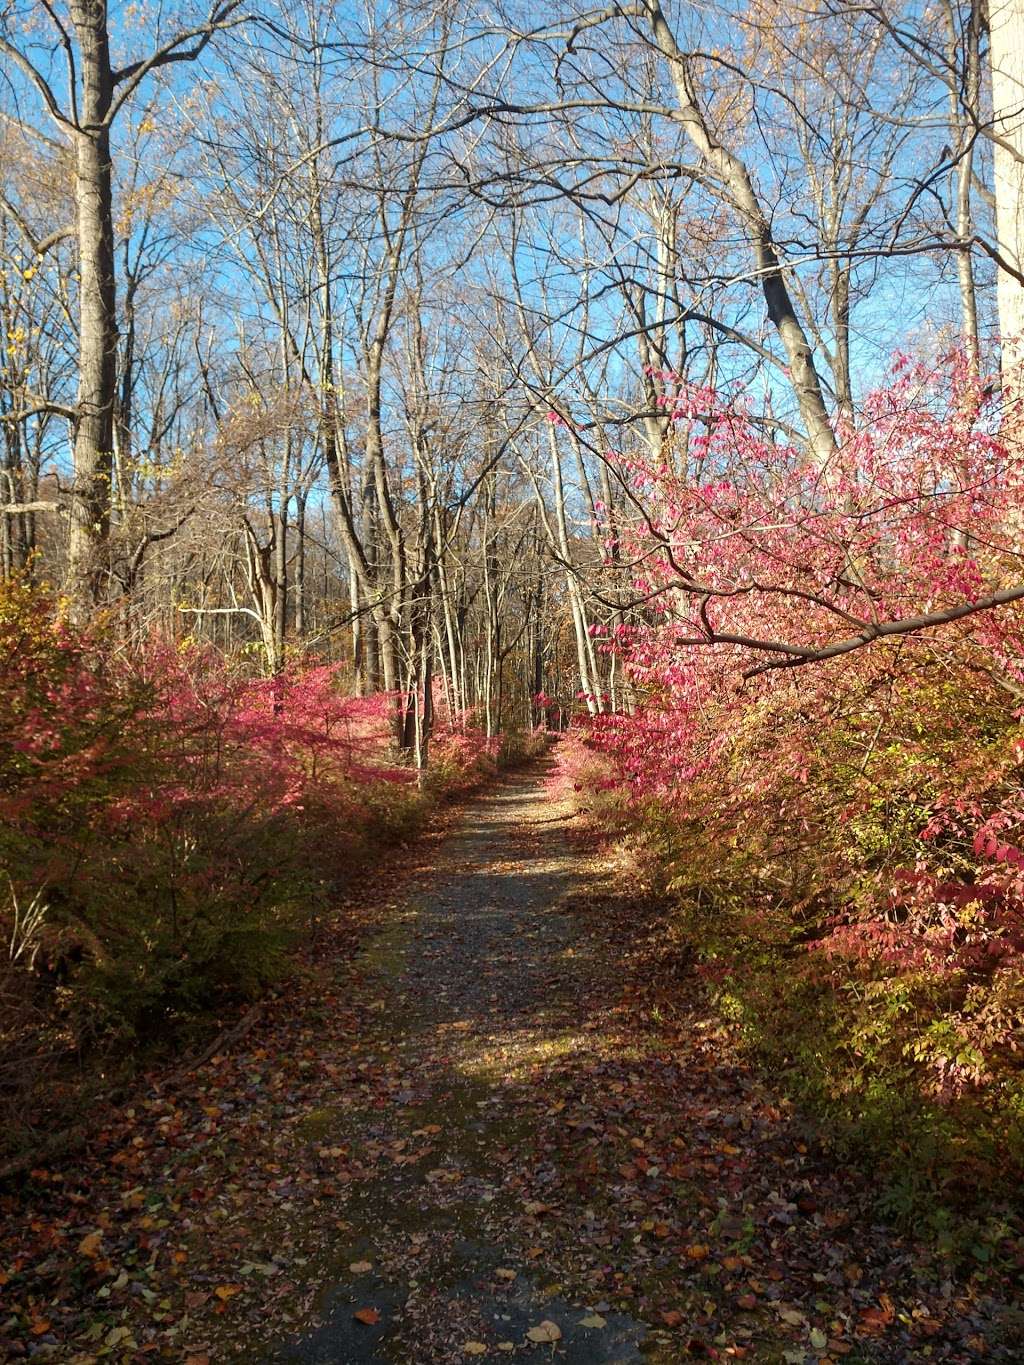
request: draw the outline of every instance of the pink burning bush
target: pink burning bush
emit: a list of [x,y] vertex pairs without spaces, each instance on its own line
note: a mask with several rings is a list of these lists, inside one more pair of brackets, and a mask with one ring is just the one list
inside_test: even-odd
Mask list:
[[43,596],[14,582],[0,592],[0,858],[10,886],[10,907],[31,902],[46,906],[35,927],[34,964],[55,983],[76,1031],[113,1025],[143,1032],[165,1025],[173,1014],[209,1003],[225,991],[253,990],[279,967],[284,948],[306,910],[344,875],[364,838],[386,835],[388,821],[407,821],[416,799],[405,771],[387,761],[387,702],[343,696],[332,667],[293,668],[276,679],[254,681],[236,673],[213,653],[155,642],[140,656],[121,651],[105,626],[77,632],[59,620]]
[[900,360],[890,385],[868,399],[856,431],[842,433],[827,468],[812,463],[793,445],[773,440],[736,405],[678,383],[667,403],[675,429],[660,461],[634,459],[625,465],[640,514],[627,528],[616,518],[616,562],[630,564],[635,606],[625,625],[600,633],[603,649],[620,651],[632,681],[634,711],[580,722],[588,747],[611,765],[638,837],[655,848],[710,963],[731,963],[724,992],[744,1025],[832,1105],[853,1113],[866,1087],[879,1086],[897,1111],[909,1093],[944,1106],[970,1098],[1002,1115],[991,1136],[1024,1099],[1024,617],[1023,448],[955,360],[933,371]]

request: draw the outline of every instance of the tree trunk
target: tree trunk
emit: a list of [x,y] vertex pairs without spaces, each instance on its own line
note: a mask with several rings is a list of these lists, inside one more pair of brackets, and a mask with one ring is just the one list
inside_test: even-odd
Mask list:
[[1015,393],[1021,386],[1021,367],[1024,362],[1024,287],[1014,273],[1024,273],[1024,0],[990,0],[989,13],[993,106],[994,160],[997,248],[1008,269],[1000,268],[997,273],[997,298],[1002,347],[1002,368],[1004,383]]
[[74,449],[74,475],[70,518],[69,591],[77,613],[84,615],[102,598],[110,517],[110,489],[116,383],[117,332],[110,141],[106,122],[113,94],[105,0],[77,0],[70,9],[79,46],[81,67],[81,104],[78,127],[74,130],[76,223],[79,264],[79,384]]
[[[756,269],[770,320],[776,329],[786,355],[790,381],[807,434],[809,449],[818,463],[824,465],[835,452],[835,439],[807,334],[797,314],[773,238],[770,220],[759,199],[749,172],[742,160],[715,139],[698,105],[688,61],[668,24],[658,0],[644,0],[655,44],[668,63],[678,103],[678,119],[694,147],[719,177],[750,235]],[[1017,6],[1024,0],[1009,0]]]
[[306,632],[307,622],[306,595],[306,544],[305,523],[308,488],[300,488],[296,495],[296,509],[295,524],[297,544],[296,565],[294,580],[294,628],[297,639],[302,642]]
[[977,379],[980,373],[980,338],[975,273],[972,252],[974,229],[972,201],[972,184],[975,172],[974,166],[975,130],[972,117],[980,111],[981,81],[980,51],[981,29],[980,0],[972,0],[962,33],[958,13],[950,0],[944,0],[943,8],[947,37],[946,60],[950,73],[957,72],[962,63],[962,76],[949,90],[949,120],[952,144],[955,148],[956,162],[953,184],[954,189],[956,237],[961,247],[957,254],[957,268],[961,310],[961,334],[965,355],[972,378]]

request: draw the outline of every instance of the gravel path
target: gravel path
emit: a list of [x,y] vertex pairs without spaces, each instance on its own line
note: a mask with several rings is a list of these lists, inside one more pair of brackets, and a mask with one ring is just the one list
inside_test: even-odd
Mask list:
[[[542,767],[520,772],[474,803],[463,828],[447,841],[426,888],[371,949],[368,963],[380,1028],[365,1046],[392,1086],[386,1106],[340,1106],[320,1136],[377,1157],[371,1176],[351,1191],[346,1213],[351,1236],[320,1284],[310,1331],[280,1342],[259,1358],[268,1363],[398,1361],[405,1365],[449,1365],[472,1358],[556,1359],[569,1365],[740,1359],[795,1365],[871,1362],[1013,1360],[1024,1359],[1024,1320],[1013,1303],[975,1283],[956,1284],[941,1258],[877,1223],[870,1183],[836,1165],[781,1099],[745,1065],[695,983],[685,950],[672,949],[670,922],[645,923],[644,897],[631,902],[615,869],[569,845],[570,809],[549,797]],[[637,998],[658,977],[672,1022],[638,1006]]]
[[[447,841],[431,885],[369,952],[369,967],[383,990],[379,1038],[402,1082],[396,1113],[377,1116],[340,1110],[336,1129],[319,1133],[323,1141],[359,1139],[402,1150],[349,1206],[354,1236],[345,1251],[352,1265],[373,1267],[325,1284],[318,1305],[322,1320],[314,1330],[275,1347],[265,1358],[274,1362],[453,1361],[484,1354],[500,1359],[539,1349],[528,1333],[558,1337],[558,1360],[580,1365],[638,1361],[647,1329],[627,1315],[565,1299],[539,1275],[522,1270],[506,1226],[509,1210],[539,1222],[545,1211],[518,1196],[519,1166],[527,1143],[538,1068],[589,1046],[581,1025],[588,999],[597,987],[598,966],[575,919],[559,909],[559,899],[579,884],[581,865],[564,836],[568,810],[551,801],[536,767],[514,774],[473,804],[470,822]],[[361,1305],[381,1315],[375,1324],[356,1319]],[[416,1144],[430,1151],[419,1159]]]

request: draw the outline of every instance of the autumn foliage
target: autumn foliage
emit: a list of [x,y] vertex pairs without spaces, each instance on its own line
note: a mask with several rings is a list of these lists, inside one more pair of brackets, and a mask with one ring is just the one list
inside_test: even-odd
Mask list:
[[[141,653],[122,648],[108,623],[77,631],[62,620],[55,603],[23,583],[11,582],[0,594],[0,846],[2,918],[10,966],[3,991],[6,1005],[20,995],[45,1022],[41,1033],[79,1047],[100,1036],[163,1034],[193,1012],[262,987],[281,970],[288,946],[366,850],[403,834],[419,819],[427,799],[409,769],[390,756],[388,698],[345,695],[333,664],[292,665],[276,678],[252,678],[209,650],[153,640]],[[488,758],[488,745],[464,717],[460,733],[438,738],[445,765],[434,786],[468,784]]]
[[767,438],[736,404],[678,385],[669,400],[675,436],[662,462],[632,461],[627,472],[640,517],[615,531],[614,553],[631,567],[634,617],[601,634],[604,649],[620,651],[632,682],[633,710],[581,721],[581,737],[564,752],[567,774],[606,818],[620,821],[680,903],[712,988],[749,1039],[772,1056],[794,1085],[884,1154],[914,1146],[921,1178],[952,1153],[967,1167],[1024,1153],[1020,1116],[1024,1095],[1024,617],[1018,602],[878,639],[878,626],[973,604],[1021,581],[1021,450],[955,360],[934,371],[901,360],[890,385],[872,397],[830,468],[814,467],[797,448]]

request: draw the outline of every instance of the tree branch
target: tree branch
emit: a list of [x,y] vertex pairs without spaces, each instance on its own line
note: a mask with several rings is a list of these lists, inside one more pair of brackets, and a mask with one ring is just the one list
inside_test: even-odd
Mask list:
[[705,643],[728,643],[751,649],[775,653],[781,656],[747,670],[742,674],[746,680],[775,669],[797,667],[834,658],[864,647],[880,639],[911,634],[953,622],[1024,598],[1024,584],[1018,584],[981,599],[895,621],[867,625],[857,634],[817,649],[788,643],[766,641],[744,636],[716,633]]

